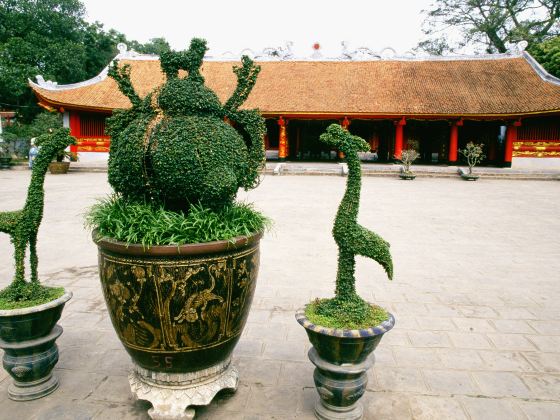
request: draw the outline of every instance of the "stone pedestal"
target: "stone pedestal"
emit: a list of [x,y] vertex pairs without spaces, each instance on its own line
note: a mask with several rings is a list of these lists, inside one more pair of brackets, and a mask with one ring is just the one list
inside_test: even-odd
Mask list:
[[195,372],[185,373],[168,373],[151,371],[135,365],[133,370],[129,377],[129,381],[133,395],[138,399],[149,401],[153,407],[147,412],[153,420],[189,419],[194,419],[195,411],[190,405],[208,405],[218,392],[224,389],[236,390],[238,385],[238,372],[229,359],[210,368]]
[[51,373],[58,360],[59,354],[55,341],[62,333],[62,327],[56,325],[48,335],[36,339],[17,342],[6,342],[0,338],[0,348],[4,349],[3,365],[12,377],[13,381],[8,388],[8,395],[10,399],[17,401],[26,401],[41,398],[55,391],[59,385],[58,378]]
[[314,374],[314,379],[315,385],[320,397],[315,406],[315,414],[318,419],[325,420],[360,420],[363,416],[363,407],[359,400],[365,392],[368,381],[367,372],[374,364],[375,358],[372,352],[365,361],[355,364],[348,364],[338,365],[330,363],[320,357],[314,348],[310,348],[308,355],[310,360],[316,367]]

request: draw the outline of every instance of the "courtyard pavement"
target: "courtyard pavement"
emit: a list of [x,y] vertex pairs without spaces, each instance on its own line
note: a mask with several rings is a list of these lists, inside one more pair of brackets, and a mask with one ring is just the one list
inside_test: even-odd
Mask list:
[[[359,221],[391,242],[396,277],[391,283],[376,262],[360,258],[357,265],[358,291],[364,297],[389,309],[396,317],[396,327],[384,337],[376,352],[377,361],[370,373],[367,391],[363,398],[366,419],[559,419],[560,411],[560,182],[483,179],[469,183],[457,178],[419,178],[411,182],[392,177],[364,177]],[[261,270],[249,321],[233,356],[240,373],[240,387],[235,394],[221,394],[210,406],[197,410],[199,419],[313,419],[314,389],[306,335],[294,318],[295,310],[313,298],[331,296],[335,277],[337,248],[329,232],[344,189],[344,176],[266,176],[258,189],[238,196],[252,202],[274,220],[276,228],[261,241]],[[47,175],[45,213],[39,236],[39,271],[44,283],[64,286],[75,294],[62,315],[63,334],[58,341],[61,356],[56,370],[61,386],[54,394],[34,402],[16,403],[6,398],[9,379],[3,369],[0,374],[0,419],[146,419],[149,404],[132,400],[126,375],[132,364],[114,333],[102,297],[97,271],[97,250],[83,226],[83,213],[96,199],[110,193],[105,173],[74,172],[64,176]],[[28,171],[0,171],[0,211],[22,208],[30,175]],[[0,287],[7,285],[13,274],[12,248],[6,235],[0,235]]]

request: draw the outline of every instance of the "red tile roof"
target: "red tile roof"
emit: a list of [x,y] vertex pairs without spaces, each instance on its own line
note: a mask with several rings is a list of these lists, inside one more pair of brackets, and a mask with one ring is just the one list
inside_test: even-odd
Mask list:
[[[259,108],[264,115],[317,114],[360,115],[482,115],[522,115],[560,111],[560,84],[545,81],[524,57],[453,60],[363,61],[259,61],[262,68],[257,84],[243,108]],[[42,102],[68,108],[107,110],[130,107],[130,102],[118,90],[115,82],[108,77],[87,86],[64,89],[49,89],[32,84],[33,89]],[[121,60],[131,66],[131,78],[138,93],[143,96],[165,81],[157,60]],[[232,71],[233,62],[206,61],[203,66],[203,72],[207,85],[213,88],[223,102],[227,99],[235,87],[235,77]]]

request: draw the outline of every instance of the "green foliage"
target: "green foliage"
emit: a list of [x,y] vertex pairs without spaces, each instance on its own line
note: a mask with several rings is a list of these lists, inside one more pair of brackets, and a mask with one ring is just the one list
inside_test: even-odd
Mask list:
[[369,304],[358,297],[351,300],[323,299],[317,299],[313,302],[307,305],[305,309],[305,315],[313,324],[328,328],[353,329],[361,329],[376,326],[380,324],[388,319],[388,314],[386,310],[378,306]]
[[472,142],[469,142],[464,149],[460,149],[459,151],[464,157],[467,162],[469,169],[469,174],[472,174],[472,168],[479,163],[486,157],[483,152],[483,144],[476,144]]
[[560,36],[556,37],[546,41],[532,46],[529,50],[530,54],[552,75],[560,78]]
[[[39,295],[43,296],[41,289],[35,287],[25,288],[25,256],[27,247],[29,244],[30,253],[31,283],[38,283],[37,267],[38,261],[36,250],[38,229],[42,220],[44,201],[44,178],[50,162],[60,150],[66,147],[75,140],[66,129],[61,128],[48,135],[45,139],[34,162],[31,180],[28,189],[27,198],[24,208],[18,211],[0,212],[0,232],[7,233],[10,237],[15,249],[15,276],[12,283],[13,289],[4,296],[20,296],[16,292],[20,290],[27,290],[36,291]],[[24,292],[21,296],[28,296]]]
[[412,172],[411,171],[410,169],[413,162],[420,156],[418,152],[416,150],[412,149],[406,149],[401,152],[401,156],[400,161],[402,163],[403,167],[403,172],[408,173]]
[[[510,45],[523,41],[527,41],[530,47],[560,33],[560,2],[555,0],[437,0],[430,6],[430,10],[423,11],[426,15],[423,31],[427,38],[419,43],[418,48],[433,54],[442,54],[455,51],[467,46],[473,47],[477,50],[483,48],[486,53],[505,53]],[[456,40],[449,36],[449,26],[460,31],[460,39]]]
[[25,308],[43,304],[59,298],[64,294],[64,288],[60,287],[56,288],[44,286],[38,283],[33,282],[31,283],[24,282],[22,283],[14,283],[0,291],[0,310],[5,310]]
[[[242,59],[242,67],[233,69],[237,73],[238,86],[224,107],[214,92],[205,86],[200,68],[206,49],[206,41],[194,38],[188,51],[177,52],[171,51],[163,53],[161,57],[161,67],[168,77],[167,82],[142,100],[138,97],[131,83],[129,69],[117,65],[108,72],[117,82],[122,92],[132,100],[132,109],[115,112],[108,122],[108,131],[112,138],[109,162],[109,181],[115,191],[129,201],[143,202],[150,201],[167,209],[187,212],[192,205],[200,203],[203,207],[217,210],[232,204],[239,188],[249,189],[259,184],[259,172],[264,164],[265,153],[263,139],[265,128],[264,121],[257,110],[236,110],[247,98],[255,82],[259,69],[247,56]],[[187,77],[180,78],[178,73],[181,69],[187,71]],[[223,120],[227,117],[233,123],[234,127]]]
[[97,75],[117,53],[116,45],[120,42],[126,42],[130,47],[142,52],[151,52],[164,51],[168,46],[164,38],[155,38],[143,45],[135,41],[126,40],[126,36],[114,30],[104,30],[103,25],[97,22],[90,24],[84,20],[85,8],[79,0],[3,0],[0,4],[0,94],[1,106],[16,109],[25,122],[29,122],[40,109],[36,104],[36,99],[27,83],[27,79],[34,79],[36,75],[42,75],[47,79],[54,80],[62,84],[82,81]]
[[373,259],[383,267],[391,280],[393,273],[393,266],[388,243],[375,233],[366,229],[357,223],[359,208],[361,185],[361,166],[358,151],[369,151],[369,144],[361,138],[353,135],[339,125],[331,124],[319,139],[331,147],[336,148],[345,154],[349,170],[345,194],[340,204],[336,217],[333,229],[333,236],[339,248],[338,267],[335,295],[334,299],[326,299],[317,304],[316,311],[318,315],[330,317],[335,322],[348,328],[355,323],[359,324],[368,317],[370,305],[357,295],[355,287],[355,256],[360,255]]
[[207,242],[221,240],[229,240],[238,236],[245,236],[258,232],[262,232],[270,227],[270,221],[247,204],[235,203],[216,211],[197,205],[192,205],[187,213],[171,211],[152,203],[130,201],[118,196],[112,196],[95,204],[90,210],[86,218],[86,225],[91,228],[95,228],[100,236],[109,237],[127,243],[140,243],[146,247],[157,245],[178,245]]

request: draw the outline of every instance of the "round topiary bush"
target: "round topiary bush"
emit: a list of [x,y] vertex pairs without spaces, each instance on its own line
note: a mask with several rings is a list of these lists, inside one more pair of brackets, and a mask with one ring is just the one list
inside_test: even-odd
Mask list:
[[[157,203],[168,209],[188,211],[190,206],[196,204],[218,210],[232,203],[239,188],[251,189],[258,185],[260,169],[264,166],[265,153],[263,139],[265,128],[264,120],[257,110],[242,110],[238,109],[248,97],[256,81],[260,68],[247,57],[242,57],[242,66],[233,69],[237,77],[237,87],[228,101],[222,105],[214,92],[204,85],[204,79],[200,71],[207,44],[203,39],[192,39],[189,51],[164,53],[161,57],[161,67],[167,78],[166,82],[142,99],[135,92],[130,79],[130,68],[116,63],[110,68],[109,75],[116,80],[122,93],[130,99],[132,108],[115,112],[108,122],[108,131],[112,138],[109,162],[109,182],[117,193],[130,200]],[[187,75],[180,78],[178,70],[185,70]]]

